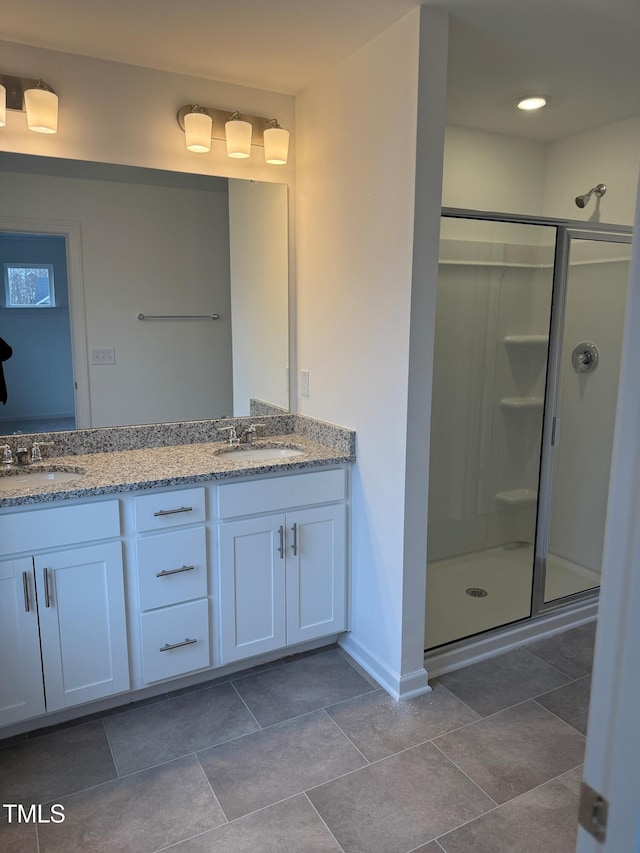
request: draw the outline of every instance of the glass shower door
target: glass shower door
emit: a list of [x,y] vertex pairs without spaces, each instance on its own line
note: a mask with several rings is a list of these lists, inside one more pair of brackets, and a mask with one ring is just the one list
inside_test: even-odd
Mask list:
[[[548,526],[546,531],[542,513],[538,523],[538,550],[541,573],[534,594],[534,612],[545,605],[599,587],[622,340],[630,258],[630,237],[569,231],[567,237],[565,290],[559,296],[562,331],[555,355],[556,404],[546,425],[550,444],[547,506]],[[543,486],[541,504],[545,502]]]
[[430,649],[531,616],[536,515],[556,231],[554,226],[446,217],[442,219],[434,359],[428,530],[428,552],[425,648]]

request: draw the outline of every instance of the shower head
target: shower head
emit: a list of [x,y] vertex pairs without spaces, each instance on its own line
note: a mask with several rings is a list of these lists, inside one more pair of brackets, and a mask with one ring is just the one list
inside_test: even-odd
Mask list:
[[601,183],[591,189],[586,193],[575,198],[575,202],[578,207],[582,209],[587,205],[592,195],[595,194],[599,198],[605,194],[607,186]]

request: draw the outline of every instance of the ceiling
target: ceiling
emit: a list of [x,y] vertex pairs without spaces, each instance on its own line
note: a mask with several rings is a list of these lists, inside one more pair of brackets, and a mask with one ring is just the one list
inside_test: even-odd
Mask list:
[[[2,37],[10,41],[296,95],[331,67],[416,7],[418,0],[180,0],[96,0],[21,0],[3,20]],[[452,14],[448,94],[448,123],[547,141],[640,113],[640,0],[427,0],[427,4],[447,8]],[[524,114],[513,107],[517,96],[540,91],[550,97],[548,106],[538,114]]]

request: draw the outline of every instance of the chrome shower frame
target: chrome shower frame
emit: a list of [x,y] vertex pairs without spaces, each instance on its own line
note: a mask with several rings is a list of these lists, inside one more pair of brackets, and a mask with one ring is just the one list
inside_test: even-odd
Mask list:
[[429,671],[434,675],[483,658],[498,651],[513,647],[536,637],[593,619],[597,611],[599,588],[582,591],[548,602],[544,600],[551,505],[554,449],[552,445],[555,414],[558,403],[562,336],[566,299],[570,241],[583,239],[630,243],[633,232],[630,226],[579,221],[566,219],[444,207],[441,212],[442,217],[554,227],[556,232],[553,285],[543,424],[534,554],[531,612],[525,619],[489,630],[428,651],[425,655]]

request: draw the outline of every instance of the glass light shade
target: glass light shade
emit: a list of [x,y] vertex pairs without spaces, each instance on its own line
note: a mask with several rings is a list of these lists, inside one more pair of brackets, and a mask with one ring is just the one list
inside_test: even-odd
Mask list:
[[0,85],[0,127],[6,126],[6,88],[2,85]]
[[265,161],[269,164],[284,165],[288,162],[289,132],[283,128],[275,127],[264,130],[263,134],[265,155]]
[[517,106],[520,110],[530,111],[539,109],[545,106],[547,102],[545,97],[541,96],[529,96],[518,101]]
[[33,131],[44,133],[56,133],[58,122],[58,96],[54,93],[38,87],[24,90],[24,99],[26,111],[28,128]]
[[252,123],[238,119],[231,119],[225,123],[225,135],[226,139],[227,155],[232,158],[241,159],[250,157],[251,151],[252,129]]
[[193,152],[204,153],[210,151],[211,145],[212,118],[207,114],[203,112],[190,112],[185,114],[184,119],[185,136],[187,149]]

